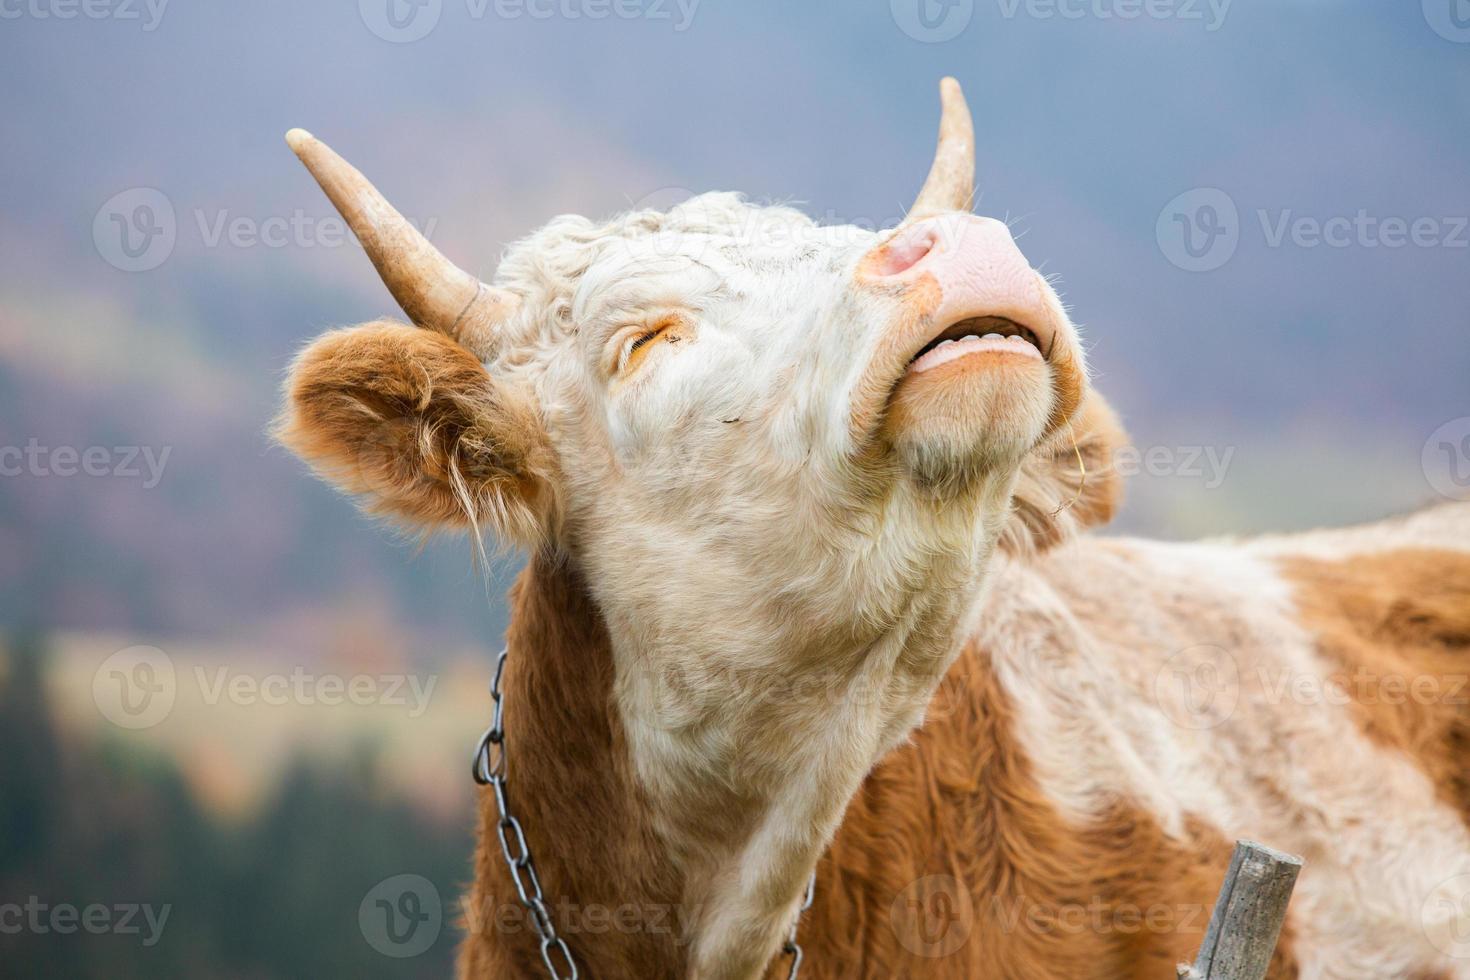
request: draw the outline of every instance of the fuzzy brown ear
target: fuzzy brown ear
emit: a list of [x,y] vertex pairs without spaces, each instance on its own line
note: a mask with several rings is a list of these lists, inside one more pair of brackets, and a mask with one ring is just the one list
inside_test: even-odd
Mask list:
[[509,542],[528,546],[538,542],[548,529],[553,493],[552,456],[532,403],[491,377],[477,358],[442,334],[382,320],[329,333],[312,342],[292,363],[284,388],[285,403],[275,429],[276,438],[333,485],[360,498],[364,509],[427,531],[447,527],[467,527],[477,532],[488,525]]
[[1113,466],[1114,454],[1128,439],[1116,415],[1100,394],[1089,388],[1071,422],[1042,443],[1024,463],[1013,497],[1014,511],[1002,535],[1001,546],[1015,556],[1045,551],[1088,527],[1099,526],[1110,521],[1122,503],[1123,481]]

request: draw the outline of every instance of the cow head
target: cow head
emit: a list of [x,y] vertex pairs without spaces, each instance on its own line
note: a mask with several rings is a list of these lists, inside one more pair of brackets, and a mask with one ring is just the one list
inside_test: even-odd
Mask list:
[[[312,136],[296,129],[287,139],[346,217],[414,326],[378,322],[328,334],[311,345],[292,366],[280,431],[285,443],[371,509],[424,529],[466,525],[522,546],[550,545],[593,561],[616,560],[624,577],[651,583],[737,558],[779,575],[770,557],[793,551],[819,561],[882,537],[897,562],[908,549],[1053,541],[1075,517],[1094,518],[1109,507],[1112,489],[1100,473],[1088,488],[1072,446],[1089,450],[1112,425],[1105,408],[1086,392],[1081,346],[1055,293],[1021,256],[1004,224],[968,214],[973,178],[972,125],[957,84],[946,79],[941,139],[932,172],[907,220],[888,232],[818,226],[793,209],[749,206],[734,195],[704,194],[664,213],[638,211],[603,224],[562,216],[510,249],[492,285],[459,270],[405,222],[363,177]],[[803,561],[783,566],[800,581]]]

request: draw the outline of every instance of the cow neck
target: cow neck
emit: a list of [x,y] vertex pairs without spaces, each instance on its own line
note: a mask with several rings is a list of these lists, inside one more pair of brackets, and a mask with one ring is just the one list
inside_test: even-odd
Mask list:
[[[698,912],[680,906],[684,883],[654,827],[649,802],[634,778],[624,733],[612,701],[614,672],[611,642],[601,614],[580,573],[568,560],[542,555],[531,559],[511,592],[512,621],[506,637],[510,651],[501,681],[508,760],[507,798],[522,823],[556,930],[585,974],[610,978],[685,975]],[[502,925],[508,909],[516,921],[516,889],[501,855],[496,830],[500,816],[492,792],[482,794],[474,896],[464,918],[471,934],[462,956],[462,977],[493,976],[512,964],[520,975],[542,975],[541,953],[529,920],[512,930]],[[801,958],[794,930],[783,949],[795,978]],[[803,910],[812,902],[810,883]]]

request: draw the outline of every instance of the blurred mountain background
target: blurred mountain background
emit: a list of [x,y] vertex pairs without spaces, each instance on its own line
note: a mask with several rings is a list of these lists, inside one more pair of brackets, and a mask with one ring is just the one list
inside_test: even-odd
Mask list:
[[[0,817],[68,835],[48,843],[6,831],[0,903],[44,880],[78,902],[76,882],[117,854],[110,882],[174,861],[167,827],[194,828],[197,860],[152,883],[184,906],[209,907],[186,883],[200,878],[241,904],[284,901],[283,918],[220,931],[177,918],[173,959],[139,960],[138,975],[283,976],[358,972],[361,936],[335,960],[258,942],[293,922],[340,931],[372,878],[412,869],[454,888],[448,853],[468,876],[466,755],[486,717],[484,689],[514,558],[477,572],[462,541],[416,546],[363,519],[266,437],[287,360],[323,328],[397,313],[373,272],[280,136],[293,125],[309,128],[355,162],[458,263],[489,278],[503,246],[559,212],[599,215],[714,188],[797,205],[825,222],[891,225],[924,179],[933,148],[939,76],[959,77],[976,116],[982,213],[1011,219],[1031,260],[1053,276],[1087,337],[1098,385],[1120,410],[1144,461],[1117,530],[1178,538],[1330,524],[1410,510],[1458,488],[1470,458],[1430,465],[1440,445],[1470,447],[1470,230],[1470,68],[1470,39],[1452,16],[1461,0],[1173,1],[1170,16],[1126,16],[1129,0],[683,0],[349,0],[215,4],[107,2],[26,1],[0,15],[0,175],[0,450],[35,447],[39,463],[0,474],[0,627],[10,636],[0,684],[11,696],[6,739],[35,757],[0,771]],[[257,678],[298,669],[438,678],[430,709],[416,720],[382,705],[237,709],[183,697],[219,666]],[[98,710],[95,677],[110,655],[140,643],[165,651],[179,678],[180,701],[166,719],[139,731],[110,724]],[[1235,210],[1233,253],[1210,252],[1199,272],[1168,234],[1177,203],[1208,244],[1219,191]],[[448,932],[427,960],[372,957],[373,970],[405,976],[447,963]],[[105,449],[107,476],[72,475],[58,447]],[[1353,224],[1343,246],[1280,230],[1300,220]],[[1389,244],[1389,220],[1434,223],[1426,243]],[[17,803],[62,769],[71,802]],[[257,864],[285,859],[299,877],[265,881]],[[328,901],[311,886],[350,866]],[[378,830],[337,841],[355,814]],[[92,975],[103,960],[71,963],[60,975]]]

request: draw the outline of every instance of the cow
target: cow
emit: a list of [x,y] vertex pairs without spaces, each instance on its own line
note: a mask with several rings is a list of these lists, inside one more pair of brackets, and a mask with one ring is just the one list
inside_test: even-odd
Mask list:
[[[1179,544],[1097,535],[1122,499],[1114,457],[1127,441],[1115,414],[1089,382],[1082,342],[1052,284],[1034,271],[1003,222],[973,215],[974,129],[958,83],[944,79],[937,156],[910,212],[892,229],[822,228],[797,211],[718,193],[601,222],[563,215],[508,249],[491,283],[458,269],[399,215],[364,177],[308,132],[286,138],[353,229],[410,323],[378,321],[325,333],[297,355],[286,378],[277,438],[369,512],[422,532],[455,531],[522,551],[499,690],[498,781],[483,792],[473,888],[463,904],[462,978],[569,976],[730,980],[763,977],[1109,978],[1165,978],[1198,947],[1235,838],[1262,839],[1307,861],[1270,973],[1276,978],[1470,977],[1470,773],[1465,754],[1470,726],[1470,507],[1453,503],[1358,529]],[[529,851],[538,912],[522,912]]]

